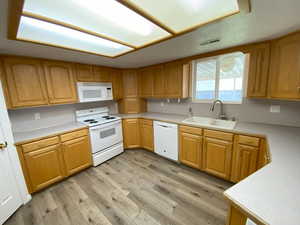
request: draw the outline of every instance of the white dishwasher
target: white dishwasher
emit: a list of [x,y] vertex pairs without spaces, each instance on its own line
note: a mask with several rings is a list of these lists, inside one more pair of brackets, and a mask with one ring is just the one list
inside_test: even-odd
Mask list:
[[168,158],[172,160],[178,161],[178,128],[177,124],[168,123],[156,121],[154,121],[154,147],[155,153],[156,153],[164,157]]

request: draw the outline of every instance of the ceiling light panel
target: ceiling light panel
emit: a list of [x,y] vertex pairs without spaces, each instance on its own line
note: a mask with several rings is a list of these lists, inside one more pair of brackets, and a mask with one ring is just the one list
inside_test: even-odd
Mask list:
[[77,27],[89,32],[92,32],[111,39],[111,40],[118,41],[132,47],[140,47],[162,39],[171,36],[168,32],[121,4],[115,0],[25,0],[23,12],[31,13],[37,15]]
[[129,4],[137,8],[138,8],[152,17],[156,18],[159,22],[172,30],[176,33],[183,32],[201,25],[239,12],[239,8],[237,0],[164,0],[160,1],[155,4],[150,0],[127,0]]
[[134,49],[105,39],[104,39],[75,30],[54,24],[23,16],[22,15],[20,22],[17,39],[47,44],[59,47],[63,47],[76,50],[97,54],[112,57],[113,57],[130,51]]

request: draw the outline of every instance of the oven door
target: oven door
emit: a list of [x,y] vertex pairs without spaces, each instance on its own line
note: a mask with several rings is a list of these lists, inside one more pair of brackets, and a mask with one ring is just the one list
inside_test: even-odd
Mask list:
[[109,122],[109,123],[93,127],[90,128],[90,135],[91,139],[92,151],[94,153],[104,150],[110,147],[123,141],[121,121],[116,121],[114,122]]

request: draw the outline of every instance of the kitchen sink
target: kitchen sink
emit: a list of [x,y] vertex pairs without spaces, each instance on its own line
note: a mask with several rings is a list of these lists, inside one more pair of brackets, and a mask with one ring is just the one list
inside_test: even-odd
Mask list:
[[230,130],[234,129],[235,125],[236,125],[236,121],[223,120],[206,117],[191,117],[181,121],[186,124],[202,126],[214,128],[226,129]]

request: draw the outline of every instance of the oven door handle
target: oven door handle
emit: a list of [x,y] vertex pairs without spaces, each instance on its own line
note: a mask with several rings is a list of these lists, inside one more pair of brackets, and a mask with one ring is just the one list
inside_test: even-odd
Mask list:
[[108,127],[109,127],[120,124],[122,122],[120,121],[116,121],[112,122],[109,122],[106,124],[99,125],[94,127],[90,127],[90,130],[97,130],[102,129]]

